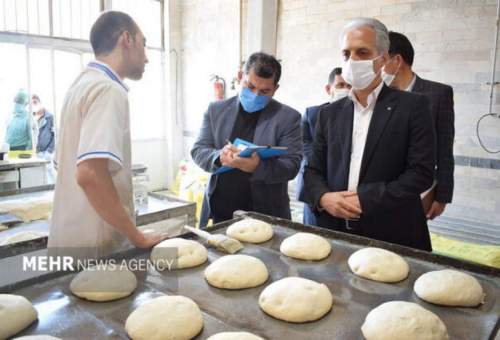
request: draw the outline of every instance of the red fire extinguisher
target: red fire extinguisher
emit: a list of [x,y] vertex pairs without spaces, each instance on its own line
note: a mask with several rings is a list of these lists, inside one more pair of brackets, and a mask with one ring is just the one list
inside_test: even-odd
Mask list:
[[214,93],[215,97],[215,100],[223,100],[225,97],[225,86],[226,88],[225,80],[217,75],[212,75],[210,79],[210,80],[213,84]]

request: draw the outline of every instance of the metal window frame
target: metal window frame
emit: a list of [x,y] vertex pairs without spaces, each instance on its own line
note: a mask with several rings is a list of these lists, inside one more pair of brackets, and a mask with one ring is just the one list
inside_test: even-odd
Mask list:
[[[31,81],[30,48],[46,49],[50,50],[51,68],[52,102],[56,122],[60,121],[57,118],[59,108],[56,107],[56,90],[55,67],[55,51],[61,51],[79,54],[82,65],[83,63],[83,53],[93,53],[91,45],[88,40],[54,36],[54,23],[53,0],[48,0],[49,18],[49,35],[32,34],[28,32],[24,33],[18,32],[0,31],[0,43],[10,43],[24,45],[26,46],[27,80],[27,90],[31,92]],[[160,23],[161,47],[146,46],[146,49],[161,52],[161,59],[163,74],[161,82],[162,91],[166,90],[165,67],[165,14],[165,4],[164,0],[152,0],[160,3]],[[99,2],[99,8],[101,12],[112,9],[112,0],[94,0]],[[39,16],[39,1],[37,1],[37,13]],[[29,12],[27,9],[26,14],[29,23]],[[5,0],[1,2],[5,10]],[[166,104],[162,109],[166,111]],[[4,9],[4,18],[6,17],[6,13]],[[17,0],[15,1],[17,9]],[[17,12],[16,14],[16,22],[17,20]],[[165,139],[164,135],[161,139]],[[37,32],[40,33],[40,28]]]

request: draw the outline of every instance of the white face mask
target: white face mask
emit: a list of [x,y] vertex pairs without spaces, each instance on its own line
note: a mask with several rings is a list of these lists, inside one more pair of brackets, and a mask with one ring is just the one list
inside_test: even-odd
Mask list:
[[377,75],[374,71],[374,61],[383,56],[381,55],[371,60],[361,60],[357,61],[350,59],[345,62],[342,69],[342,75],[348,84],[349,82],[353,89],[360,90],[367,88],[372,82],[376,77]]
[[37,113],[42,109],[42,105],[40,104],[34,104],[36,105],[32,105],[32,109],[33,113]]
[[395,79],[400,67],[400,65],[398,65],[398,66],[395,73],[394,74],[390,74],[385,72],[385,69],[382,69],[382,71],[381,76],[384,82],[387,86],[391,86],[391,85],[394,80]]
[[332,91],[331,96],[331,102],[333,102],[341,99],[347,96],[349,96],[348,95],[350,91],[349,89],[336,89]]
[[386,73],[383,69],[381,75],[381,76],[384,82],[387,86],[390,86],[394,80],[396,76],[396,74],[392,74]]

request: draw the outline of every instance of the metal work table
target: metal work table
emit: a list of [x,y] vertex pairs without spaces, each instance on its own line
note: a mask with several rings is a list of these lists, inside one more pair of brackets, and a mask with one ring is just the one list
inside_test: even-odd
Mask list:
[[27,159],[15,158],[8,160],[0,161],[0,171],[6,170],[10,170],[28,167],[41,166],[46,164],[50,162],[48,161],[43,159],[35,158],[37,157],[33,157]]
[[[195,218],[196,204],[192,202],[188,202],[174,197],[161,194],[149,193],[148,206],[139,208],[136,220],[137,225],[140,226],[169,219],[185,217],[185,224],[195,225]],[[45,248],[47,243],[47,236],[39,239],[17,243],[12,245],[0,246],[0,258]],[[0,239],[19,232],[28,231],[49,232],[49,225],[48,221],[42,220],[26,223],[21,223],[13,226],[6,230],[0,231]],[[50,194],[50,191],[38,191],[12,196],[0,197],[0,206],[3,201],[17,199],[30,198]]]
[[[209,249],[209,262],[195,268],[167,272],[158,272],[152,268],[147,271],[137,272],[138,287],[135,293],[129,297],[114,302],[94,303],[78,299],[69,292],[69,283],[75,274],[51,275],[1,288],[0,292],[9,292],[22,295],[31,300],[39,313],[39,320],[18,335],[39,334],[48,334],[65,338],[97,338],[128,339],[123,326],[127,317],[142,302],[162,294],[187,296],[193,299],[202,310],[205,322],[203,331],[195,339],[205,339],[216,332],[236,330],[249,331],[268,339],[362,339],[360,328],[368,312],[382,303],[393,300],[403,300],[417,303],[438,315],[446,325],[451,339],[494,339],[498,332],[500,309],[500,291],[499,270],[374,240],[251,213],[237,213],[237,217],[251,216],[272,223],[275,234],[271,240],[258,245],[246,244],[241,253],[257,257],[267,265],[270,275],[268,282],[256,288],[230,291],[211,287],[204,279],[203,272],[207,265],[223,255],[214,249]],[[292,324],[272,318],[259,309],[258,298],[265,286],[286,276],[299,276],[327,284],[334,297],[333,309],[319,321],[302,324]],[[415,281],[424,272],[446,268],[455,268],[473,275],[479,280],[486,294],[486,303],[476,308],[456,308],[433,305],[420,300],[411,290]],[[410,264],[410,276],[403,281],[393,284],[380,283],[357,277],[348,268],[347,259],[354,251],[367,246],[383,247],[402,255]],[[324,236],[331,242],[333,250],[329,257],[321,261],[300,261],[282,255],[278,250],[283,239],[299,231],[308,231]],[[213,232],[223,232],[234,220],[213,226]],[[150,251],[140,251],[127,256],[134,258],[147,258]],[[187,238],[196,238],[191,233]]]

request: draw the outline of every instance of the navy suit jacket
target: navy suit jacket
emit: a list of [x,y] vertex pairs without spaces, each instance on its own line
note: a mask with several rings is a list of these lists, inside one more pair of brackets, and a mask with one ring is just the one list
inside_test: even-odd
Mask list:
[[[261,113],[256,128],[253,143],[259,145],[283,146],[288,148],[287,154],[266,160],[261,160],[257,168],[250,178],[253,209],[257,212],[277,217],[291,219],[288,191],[288,181],[292,180],[298,173],[302,157],[302,148],[300,124],[300,114],[294,109],[272,99]],[[210,199],[216,187],[218,175],[212,174],[220,167],[219,156],[221,150],[229,139],[239,111],[239,100],[237,96],[225,100],[214,102],[210,104],[205,114],[199,135],[191,151],[191,155],[195,163],[206,171],[211,173],[205,196],[200,219],[200,226],[205,227],[211,215],[210,206]]]
[[[361,164],[359,182],[357,190],[362,210],[357,233],[363,236],[425,250],[431,250],[431,246],[427,223],[419,194],[429,188],[433,182],[435,159],[435,132],[427,98],[421,95],[392,89],[384,85],[378,97],[371,120]],[[319,113],[312,157],[305,171],[305,190],[308,201],[316,209],[318,225],[346,232],[350,232],[345,226],[345,221],[331,215],[324,210],[320,210],[319,200],[324,193],[347,190],[351,155],[354,104],[350,98],[345,98],[324,107]]]
[[316,123],[318,114],[321,108],[329,104],[328,102],[323,104],[306,108],[305,114],[302,116],[301,123],[302,134],[303,148],[303,158],[297,180],[297,198],[299,201],[306,202],[305,194],[304,189],[304,182],[303,178],[305,166],[310,158],[312,154]]

